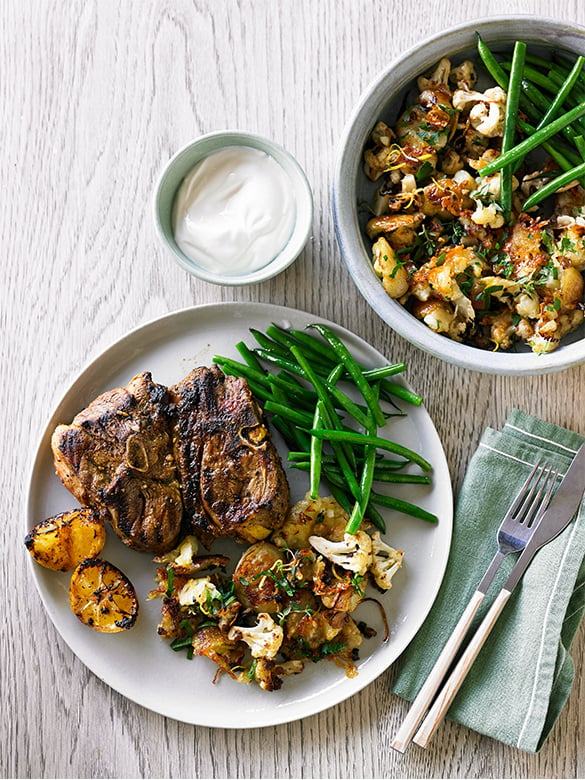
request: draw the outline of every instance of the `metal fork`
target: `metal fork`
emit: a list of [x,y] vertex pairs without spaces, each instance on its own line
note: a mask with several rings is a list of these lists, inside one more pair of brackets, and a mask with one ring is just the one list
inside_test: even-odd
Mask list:
[[539,461],[534,467],[507,512],[499,528],[497,535],[498,549],[454,630],[433,667],[390,746],[403,754],[431,704],[459,649],[480,606],[506,555],[523,550],[539,522],[551,497],[558,474],[550,468],[545,468]]

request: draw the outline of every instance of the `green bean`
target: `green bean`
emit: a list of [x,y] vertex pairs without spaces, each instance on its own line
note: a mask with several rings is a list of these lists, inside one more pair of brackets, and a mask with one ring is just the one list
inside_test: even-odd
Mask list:
[[[379,482],[397,484],[423,484],[427,485],[432,483],[432,478],[426,475],[412,474],[406,474],[383,470],[378,470],[378,463],[374,469],[373,482]],[[292,462],[290,467],[301,471],[310,472],[311,463],[310,460],[300,460]],[[335,468],[333,464],[323,461],[322,462],[323,467],[330,471],[341,474]]]
[[[554,96],[557,92],[557,85],[554,80],[553,80],[536,69],[529,66],[524,67],[524,74],[526,78],[533,83],[547,90]],[[511,69],[511,62],[502,62],[501,67],[504,72],[509,72]]]
[[288,357],[288,351],[275,341],[262,332],[252,328],[250,328],[250,332],[254,337],[261,348],[271,351],[283,357]]
[[[569,159],[566,155],[570,152],[564,148],[561,152],[559,145],[553,145],[550,141],[546,141],[541,144],[542,147],[547,153],[557,164],[562,170],[570,170],[574,165],[578,164],[578,159],[576,155],[571,154]],[[527,133],[534,133],[536,129],[535,127],[519,119],[518,124],[520,129]]]
[[539,203],[544,199],[575,179],[585,176],[585,161],[571,170],[567,171],[548,182],[530,196],[526,201],[523,208],[526,211]]
[[484,65],[489,74],[503,90],[507,91],[509,78],[479,34],[477,34],[477,50]]
[[303,450],[309,450],[310,446],[310,437],[301,429],[291,425],[286,421],[277,415],[274,415],[271,420],[272,423],[281,434],[289,447],[296,447]]
[[286,394],[287,393],[308,406],[313,409],[317,399],[316,394],[308,388],[301,385],[294,384],[288,381],[281,376],[272,374],[267,374],[267,380],[270,386],[277,387]]
[[250,379],[247,379],[248,386],[251,392],[256,396],[262,400],[266,402],[272,399],[272,393],[263,386]]
[[559,117],[546,127],[539,130],[496,159],[479,170],[479,175],[482,177],[493,173],[523,156],[541,144],[543,140],[547,140],[563,128],[569,124],[576,118],[585,114],[585,103],[584,103]]
[[[538,88],[533,85],[523,81],[523,88],[526,94],[541,110],[541,117],[538,121],[536,130],[543,128],[538,126],[542,124],[543,112],[546,113],[550,108],[552,104],[550,100],[540,92]],[[561,129],[560,131],[569,142],[573,144],[573,140],[577,132],[573,127],[568,126]]]
[[256,356],[242,340],[236,344],[236,348],[249,367],[254,369],[260,373],[265,374],[266,373]]
[[281,403],[271,400],[267,400],[265,404],[265,410],[274,414],[277,414],[284,419],[289,421],[302,428],[309,430],[311,429],[313,417],[308,413],[293,409]]
[[558,113],[564,102],[574,86],[577,79],[585,63],[585,57],[579,56],[574,65],[571,71],[562,84],[560,89],[540,123],[537,127],[537,131],[554,119]]
[[321,343],[314,339],[305,340],[299,339],[296,335],[292,335],[291,332],[272,322],[272,325],[268,327],[267,332],[273,339],[277,341],[290,352],[290,346],[295,346],[302,349],[307,354],[307,358],[311,360],[317,359],[322,362],[324,360],[332,365],[338,362],[334,354],[325,354],[314,346]]
[[[263,360],[294,375],[299,376],[304,379],[307,379],[307,375],[301,367],[296,358],[293,360],[289,357],[280,357],[262,348],[254,349],[254,353]],[[313,369],[321,378],[325,378],[329,372],[318,366]]]
[[[355,502],[353,509],[345,529],[346,533],[353,534],[357,533],[361,525],[369,501],[369,497],[372,489],[376,456],[376,447],[369,443],[365,448],[363,465],[360,483],[361,496],[359,500]],[[377,430],[377,426],[374,417],[373,411],[369,409],[365,428],[366,434],[370,437],[375,437]],[[373,389],[374,397],[376,397],[376,390]]]
[[329,429],[322,429],[318,430],[308,430],[309,434],[321,437],[332,442],[347,442],[356,444],[360,444],[364,446],[372,444],[379,448],[392,452],[420,466],[423,470],[428,471],[432,470],[432,466],[423,456],[404,446],[379,437],[370,436],[356,432],[344,431]]
[[386,524],[384,519],[373,504],[369,501],[366,511],[366,516],[370,521],[373,525],[379,529],[381,533],[386,534]]
[[574,140],[575,141],[575,145],[583,161],[585,161],[585,139],[583,135],[577,135]]
[[329,327],[319,324],[315,324],[310,326],[319,332],[322,337],[326,340],[335,352],[338,358],[343,364],[359,390],[372,413],[375,424],[382,428],[385,424],[385,419],[382,412],[377,395],[373,392],[372,388],[364,377],[361,369],[341,339],[334,334]]
[[[293,355],[305,373],[307,379],[312,383],[317,394],[323,405],[322,414],[324,423],[336,429],[339,433],[343,433],[342,425],[324,386],[321,379],[317,376],[302,353],[297,348],[291,347]],[[355,499],[360,497],[360,490],[353,470],[356,464],[355,459],[355,454],[346,442],[334,443],[333,447],[351,492]],[[308,435],[313,435],[310,430]]]
[[212,361],[228,373],[232,373],[236,376],[244,377],[249,381],[253,381],[268,389],[269,386],[268,375],[261,370],[259,371],[246,364],[241,363],[235,360],[215,355]]
[[533,65],[546,69],[550,68],[551,62],[548,60],[537,55],[526,53],[526,61]]
[[[502,155],[514,146],[522,77],[525,62],[526,44],[518,40],[515,44],[506,102],[504,128],[501,149]],[[512,182],[513,168],[511,164],[504,167],[500,173],[500,202],[505,218],[509,220],[512,207]]]
[[396,364],[390,364],[373,369],[362,370],[363,376],[369,381],[380,379],[403,372],[406,367],[404,363],[400,363]]
[[405,514],[419,518],[431,523],[438,523],[437,516],[407,501],[384,495],[372,491],[370,495],[370,501],[375,504],[386,507]]
[[[317,499],[319,496],[319,489],[322,467],[322,454],[323,444],[322,440],[316,437],[311,437],[310,470],[310,495],[311,499]],[[323,420],[322,414],[323,404],[319,399],[315,406],[313,422],[313,428],[320,428]]]

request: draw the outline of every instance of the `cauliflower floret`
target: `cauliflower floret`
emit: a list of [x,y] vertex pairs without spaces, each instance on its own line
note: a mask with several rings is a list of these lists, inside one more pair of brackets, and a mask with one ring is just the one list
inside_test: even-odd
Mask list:
[[497,209],[496,205],[493,203],[486,205],[477,200],[476,201],[476,208],[471,217],[472,221],[479,225],[491,227],[496,229],[502,227],[505,221],[504,217],[501,211]]
[[270,691],[279,690],[282,686],[282,677],[293,674],[297,674],[303,671],[304,667],[303,661],[299,660],[291,660],[281,663],[276,662],[265,658],[258,658],[253,663],[252,669],[246,669],[238,675],[238,682],[250,683],[254,679],[263,690]]
[[376,531],[372,535],[372,562],[370,569],[376,583],[382,589],[387,590],[392,587],[392,579],[395,574],[402,565],[404,552],[395,549],[385,544],[381,539],[380,532]]
[[325,538],[317,536],[309,536],[309,542],[314,549],[331,562],[343,568],[363,576],[371,564],[372,548],[371,537],[363,531],[359,531],[355,534],[344,533],[343,541],[333,542]]
[[540,310],[540,302],[538,296],[535,292],[523,292],[515,298],[514,305],[516,312],[520,317],[528,319],[534,319],[538,318]]
[[392,298],[396,299],[400,298],[408,292],[409,285],[408,280],[408,273],[402,264],[399,263],[394,251],[386,239],[382,236],[375,243],[372,248],[373,258],[374,261],[373,266],[374,271],[381,280],[386,293]]
[[426,301],[416,301],[413,305],[413,314],[420,319],[433,331],[444,334],[456,341],[461,341],[467,329],[467,322],[457,317],[454,307],[449,302],[433,299]]
[[459,89],[471,91],[477,80],[477,76],[473,62],[469,60],[466,60],[456,67],[452,68],[449,77],[452,82],[456,84]]
[[470,104],[472,106],[469,113],[469,117],[472,127],[484,136],[491,137],[502,136],[504,127],[506,100],[506,93],[499,87],[487,89],[484,93],[459,89],[453,93],[453,107],[459,111],[465,111]]
[[273,659],[278,652],[282,643],[284,635],[283,628],[274,622],[270,615],[266,613],[259,613],[257,626],[247,627],[233,626],[228,633],[228,639],[233,640],[241,640],[249,646],[251,653],[254,658],[260,658]]
[[430,89],[438,85],[447,85],[451,68],[450,60],[443,58],[440,61],[433,72],[430,76],[422,76],[417,79],[418,90],[421,92],[425,90]]
[[221,593],[209,577],[205,577],[197,579],[189,579],[182,588],[178,595],[179,603],[182,606],[188,606],[196,603],[205,611],[206,604],[215,599],[221,599]]
[[199,546],[197,538],[193,534],[185,537],[179,545],[174,549],[165,554],[158,557],[155,560],[160,563],[174,564],[175,566],[183,568],[188,568],[192,563],[193,558],[197,553]]

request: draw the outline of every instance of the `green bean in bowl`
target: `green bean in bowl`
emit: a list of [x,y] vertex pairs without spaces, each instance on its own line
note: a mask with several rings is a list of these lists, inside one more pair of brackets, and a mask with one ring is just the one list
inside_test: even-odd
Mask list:
[[365,89],[340,135],[332,188],[332,216],[341,255],[356,286],[376,314],[397,334],[428,354],[461,368],[502,375],[529,375],[556,372],[585,362],[585,329],[583,287],[585,223],[585,76],[585,28],[532,14],[477,19],[440,31],[393,59]]
[[[388,295],[403,305],[432,330],[451,339],[489,350],[508,350],[523,341],[536,353],[549,353],[584,322],[585,220],[585,56],[568,59],[553,53],[550,60],[533,53],[525,42],[516,40],[509,58],[496,57],[478,34],[476,58],[456,61],[443,57],[431,71],[418,77],[415,99],[406,106],[392,127],[380,120],[373,129],[364,152],[365,173],[379,184],[365,231],[372,243],[372,265]],[[483,72],[485,87],[477,88],[478,72]]]

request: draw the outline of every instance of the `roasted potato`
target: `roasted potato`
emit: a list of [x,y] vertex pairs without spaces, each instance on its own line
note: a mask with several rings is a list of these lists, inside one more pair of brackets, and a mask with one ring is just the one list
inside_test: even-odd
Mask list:
[[102,551],[106,540],[106,528],[103,518],[98,511],[90,508],[79,508],[53,516],[38,523],[25,537],[25,545],[36,562],[49,569],[57,571],[69,571],[74,569],[83,559],[96,557]]
[[135,624],[139,610],[139,604],[134,587],[125,575],[114,565],[100,558],[90,558],[81,562],[73,572],[70,583],[70,601],[71,609],[81,622],[100,632],[113,633],[129,629]]

